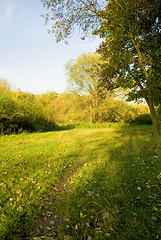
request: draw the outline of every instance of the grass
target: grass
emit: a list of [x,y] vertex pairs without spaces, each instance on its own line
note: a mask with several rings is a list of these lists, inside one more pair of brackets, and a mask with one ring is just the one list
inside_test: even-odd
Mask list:
[[[62,201],[56,204],[59,210],[59,214],[65,218],[65,224],[60,229],[54,239],[63,239],[69,235],[72,239],[86,240],[95,239],[117,239],[121,240],[142,239],[161,239],[161,140],[155,140],[152,134],[151,126],[128,126],[119,124],[115,124],[105,128],[101,127],[89,128],[77,128],[68,130],[45,133],[26,134],[5,136],[0,136],[0,145],[1,153],[0,160],[1,164],[0,169],[0,201],[1,205],[0,212],[0,239],[4,240],[15,240],[24,239],[30,235],[31,226],[44,208],[45,200],[49,195],[53,198],[60,193],[52,190],[58,183],[64,181],[68,190],[65,194]],[[70,180],[67,180],[68,175],[72,176]]]

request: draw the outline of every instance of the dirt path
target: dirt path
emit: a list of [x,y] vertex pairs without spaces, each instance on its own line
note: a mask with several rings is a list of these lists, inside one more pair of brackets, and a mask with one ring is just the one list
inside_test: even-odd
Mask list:
[[[48,195],[44,202],[46,202],[45,207],[42,213],[41,214],[40,218],[35,225],[34,232],[34,236],[29,240],[39,240],[43,239],[40,237],[45,236],[49,238],[52,237],[52,239],[57,236],[61,226],[65,225],[65,219],[61,216],[59,216],[57,207],[58,203],[60,203],[64,197],[64,196],[68,191],[68,185],[72,178],[82,167],[82,166],[84,162],[82,157],[81,159],[79,159],[74,167],[70,169],[70,173],[66,174],[63,178],[62,181],[55,186]],[[71,239],[70,236],[64,236],[64,239],[69,240],[67,239]],[[55,197],[54,199],[53,196],[56,191],[57,193]]]

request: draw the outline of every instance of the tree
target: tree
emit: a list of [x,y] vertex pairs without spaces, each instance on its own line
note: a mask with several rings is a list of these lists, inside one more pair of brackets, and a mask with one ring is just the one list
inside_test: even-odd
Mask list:
[[84,102],[82,97],[78,94],[74,93],[62,93],[62,95],[61,93],[57,99],[56,98],[53,104],[55,112],[55,119],[56,123],[61,124],[59,123],[64,124],[68,123],[79,122],[86,120],[87,117],[86,112],[85,110],[86,106],[85,102]]
[[42,98],[37,95],[35,96],[34,94],[26,92],[21,92],[20,90],[12,91],[13,87],[5,80],[1,79],[0,82],[0,133],[6,133],[26,131],[39,131],[50,130],[55,128],[55,123],[53,117],[53,111],[51,103],[51,100],[54,99],[56,94],[53,92],[46,94],[41,101],[38,100]]
[[[146,101],[149,107],[154,128],[155,135],[160,137],[160,130],[155,107],[161,100],[161,83],[160,78],[161,68],[160,69],[161,56],[161,0],[109,0],[106,6],[102,5],[104,1],[90,0],[82,0],[78,1],[70,0],[43,0],[44,4],[50,11],[52,15],[51,20],[53,20],[52,33],[55,34],[57,41],[71,37],[76,25],[80,28],[84,37],[92,33],[100,36],[104,41],[101,46],[99,52],[108,63],[104,64],[103,71],[103,75],[105,82],[109,82],[112,88],[120,86],[124,88],[130,88],[131,92],[129,96],[132,99],[144,98]],[[51,15],[47,13],[46,18],[47,23]]]
[[121,86],[126,89],[129,88],[132,90],[129,94],[130,100],[141,98],[145,99],[149,107],[156,136],[160,136],[160,130],[155,107],[161,99],[161,83],[160,76],[161,70],[160,66],[161,58],[161,24],[160,20],[161,14],[161,2],[156,0],[151,1],[147,0],[135,0],[137,1],[129,0],[128,1],[122,0],[111,0],[106,6],[106,10],[103,12],[105,17],[100,29],[95,31],[105,39],[100,48],[99,51],[103,58],[108,59],[108,64],[105,65],[103,71],[104,79],[109,80],[114,87]]
[[70,60],[66,65],[66,70],[68,79],[69,89],[84,96],[84,98],[86,98],[87,103],[89,107],[90,115],[90,122],[92,123],[96,121],[97,120],[98,110],[100,104],[103,98],[106,94],[106,92],[102,86],[101,87],[99,79],[100,77],[100,64],[101,64],[99,55],[97,54],[90,53],[86,54],[83,54],[74,61],[75,60]]
[[54,124],[55,119],[55,115],[54,102],[56,98],[57,100],[58,94],[56,92],[52,91],[53,92],[48,92],[43,94],[37,95],[35,97],[35,103],[38,107],[41,113],[41,115],[43,115],[46,120],[47,118],[47,121],[52,123],[53,122]]
[[100,25],[99,18],[99,14],[100,10],[104,7],[103,1],[99,1],[100,5],[97,0],[78,0],[80,1],[74,0],[40,0],[42,1],[45,8],[47,8],[47,12],[45,16],[45,21],[46,25],[51,20],[52,23],[49,32],[55,35],[57,42],[70,38],[75,30],[80,30],[83,39],[88,35],[92,35],[93,30],[97,29]]

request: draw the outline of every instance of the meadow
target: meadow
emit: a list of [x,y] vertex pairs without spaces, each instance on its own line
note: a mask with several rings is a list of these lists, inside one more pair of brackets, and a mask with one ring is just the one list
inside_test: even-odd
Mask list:
[[[96,124],[89,128],[81,126],[74,128],[68,128],[51,132],[39,133],[25,133],[0,136],[0,240],[7,240],[34,239],[60,239],[87,240],[110,239],[129,240],[142,239],[146,240],[161,239],[161,141],[156,139],[153,135],[152,126],[148,125],[112,124],[98,125]],[[57,229],[53,227],[47,226],[50,233],[42,236],[40,232],[35,235],[35,226],[44,211],[50,211],[50,215],[54,214],[51,209],[51,204],[53,204],[59,216],[63,217],[63,222]]]

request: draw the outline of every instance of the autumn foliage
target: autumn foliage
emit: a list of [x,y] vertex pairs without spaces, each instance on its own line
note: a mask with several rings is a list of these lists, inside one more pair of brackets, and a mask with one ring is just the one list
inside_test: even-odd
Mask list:
[[[1,134],[12,133],[12,132],[19,133],[23,131],[35,132],[41,132],[45,131],[54,130],[60,125],[74,124],[78,124],[84,122],[88,123],[91,119],[91,114],[89,102],[89,97],[84,94],[81,95],[77,93],[66,93],[58,94],[54,92],[49,92],[42,94],[37,95],[30,93],[26,92],[22,92],[18,90],[13,91],[11,85],[5,80],[1,80],[0,85],[0,130]],[[107,93],[105,98],[100,102],[97,108],[93,105],[93,123],[100,122],[130,122],[134,121],[136,117],[140,115],[148,112],[147,106],[130,105],[121,100],[116,98],[109,93]]]

